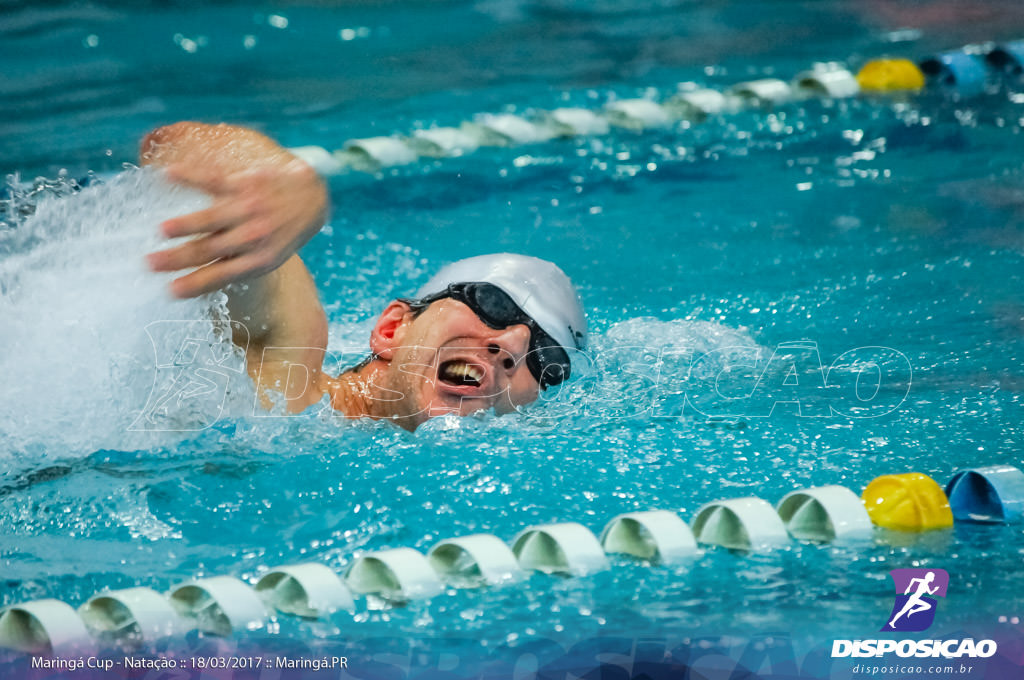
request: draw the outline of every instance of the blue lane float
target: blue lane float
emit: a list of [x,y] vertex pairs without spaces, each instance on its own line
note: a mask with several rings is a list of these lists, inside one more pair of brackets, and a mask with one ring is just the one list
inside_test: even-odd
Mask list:
[[989,73],[981,56],[961,49],[942,53],[920,61],[920,67],[927,80],[943,89],[953,92],[962,97],[971,97],[984,93]]
[[996,71],[1012,78],[1019,78],[1024,75],[1024,39],[996,46],[986,56],[986,61]]
[[1003,523],[1019,521],[1024,515],[1024,472],[1015,467],[1007,465],[1000,465],[970,469],[956,473],[947,485],[945,490],[955,521],[993,523]]

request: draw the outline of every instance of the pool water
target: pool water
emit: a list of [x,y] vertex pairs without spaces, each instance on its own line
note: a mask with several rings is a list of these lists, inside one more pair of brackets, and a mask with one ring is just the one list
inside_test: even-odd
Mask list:
[[[375,175],[350,173],[329,180],[334,214],[302,254],[317,282],[330,320],[332,367],[351,365],[362,356],[373,315],[395,296],[411,293],[441,265],[469,255],[510,250],[555,260],[578,285],[594,335],[583,374],[520,415],[434,419],[412,435],[384,423],[349,423],[315,407],[297,418],[255,416],[237,359],[204,320],[222,301],[171,302],[137,259],[155,244],[150,225],[202,200],[136,170],[113,180],[142,134],[160,124],[187,118],[250,124],[289,145],[339,147],[347,139],[457,123],[481,112],[529,112],[574,104],[598,110],[609,98],[670,93],[681,80],[719,88],[756,76],[789,76],[819,60],[862,61],[880,55],[917,57],[970,42],[1021,37],[1024,15],[1012,2],[918,3],[916,15],[873,3],[593,3],[549,1],[337,6],[62,5],[3,9],[4,81],[0,81],[0,167],[12,174],[0,240],[0,308],[5,312],[0,366],[11,385],[0,397],[0,606],[50,596],[76,605],[102,589],[144,585],[162,590],[196,576],[231,574],[250,580],[281,564],[318,560],[341,571],[361,551],[406,546],[425,551],[441,538],[485,531],[506,539],[535,522],[578,521],[597,532],[618,513],[663,507],[689,520],[708,501],[754,494],[774,503],[794,488],[840,483],[858,492],[877,475],[919,470],[944,484],[956,470],[987,464],[1023,465],[1024,201],[1024,89],[1013,82],[977,99],[960,101],[938,94],[803,104],[709,119],[703,124],[478,151],[463,158],[425,161]],[[800,543],[761,555],[712,549],[691,564],[667,568],[615,557],[608,571],[577,579],[537,574],[516,587],[452,591],[402,608],[372,604],[322,623],[283,617],[259,633],[313,640],[344,636],[452,636],[498,646],[533,637],[578,640],[596,635],[793,634],[809,641],[875,635],[891,605],[890,568],[942,567],[953,576],[940,630],[1019,623],[1024,539],[1020,526],[962,525],[921,535],[879,531],[874,542],[848,546]],[[222,353],[229,389],[178,403],[159,425],[137,425],[168,376],[153,361],[197,333],[205,351]],[[811,344],[841,389],[774,376],[777,391],[736,399],[754,388],[747,373],[717,397],[708,380],[736,360],[755,361],[760,372],[786,343]],[[883,365],[873,400],[851,388],[849,367],[874,359]],[[92,172],[106,180],[75,194],[65,185]],[[35,176],[50,177],[55,188],[31,191]]]

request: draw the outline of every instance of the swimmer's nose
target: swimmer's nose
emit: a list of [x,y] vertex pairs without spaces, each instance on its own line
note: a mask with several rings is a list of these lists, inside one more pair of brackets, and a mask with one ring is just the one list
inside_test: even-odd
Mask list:
[[488,349],[491,354],[499,355],[496,363],[507,372],[510,373],[523,363],[522,359],[528,351],[530,336],[530,329],[522,323],[495,332],[488,345]]

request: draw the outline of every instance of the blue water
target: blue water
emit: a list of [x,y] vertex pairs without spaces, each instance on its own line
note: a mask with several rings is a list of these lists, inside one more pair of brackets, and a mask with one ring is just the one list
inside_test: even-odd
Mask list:
[[[37,219],[4,213],[2,303],[16,323],[3,328],[4,374],[26,381],[7,389],[0,439],[0,606],[50,595],[77,605],[101,589],[142,585],[163,589],[195,576],[231,574],[250,580],[276,565],[314,559],[341,570],[359,551],[404,546],[425,550],[444,537],[484,531],[508,539],[533,522],[578,521],[597,531],[618,512],[664,507],[689,520],[705,501],[753,494],[774,502],[796,487],[842,483],[858,492],[877,475],[917,470],[945,483],[955,470],[982,464],[1024,464],[1021,421],[1024,233],[1021,157],[1024,92],[1018,84],[966,103],[930,93],[904,101],[869,98],[718,117],[698,126],[497,149],[372,175],[349,174],[331,179],[331,223],[302,251],[324,299],[339,367],[359,359],[373,314],[395,295],[410,293],[443,263],[484,252],[511,250],[556,260],[578,285],[594,334],[595,367],[545,403],[521,415],[438,419],[410,434],[381,423],[347,423],[317,412],[290,419],[247,416],[244,380],[220,418],[185,420],[199,432],[126,432],[145,406],[155,378],[145,325],[158,319],[202,319],[217,300],[182,305],[161,297],[163,282],[140,273],[147,234],[119,239],[116,228],[91,234],[89,222],[156,223],[156,207],[121,208],[131,195],[165,195],[133,175],[86,205],[79,193],[39,220],[41,195],[25,188],[33,177],[109,177],[132,159],[138,138],[154,126],[184,118],[245,123],[290,144],[337,148],[346,139],[456,123],[478,112],[602,104],[611,97],[670,92],[680,80],[721,87],[749,77],[792,74],[819,59],[858,65],[874,55],[922,56],[937,48],[1024,36],[1024,17],[1015,2],[915,3],[915,13],[875,3],[633,3],[548,2],[385,5],[348,8],[234,5],[136,9],[115,4],[12,8],[1,13],[4,77],[0,85],[0,169],[21,175],[10,190]],[[615,558],[612,570],[579,580],[535,574],[524,586],[447,593],[403,608],[368,608],[321,623],[281,618],[269,631],[312,638],[336,635],[465,635],[493,644],[534,636],[580,638],[595,634],[791,631],[835,637],[875,635],[891,604],[890,568],[932,565],[953,574],[941,625],[944,630],[1021,614],[1022,527],[962,525],[920,536],[881,532],[870,546],[797,545],[760,556],[712,550],[691,565],[667,569]],[[890,405],[870,418],[800,416],[792,405],[732,404],[720,418],[681,408],[689,365],[685,356],[657,368],[651,356],[666,348],[702,353],[742,346],[770,357],[776,346],[793,341],[814,341],[825,367],[851,349],[888,346],[913,369],[881,384]],[[850,393],[799,392],[802,408],[849,411]],[[17,259],[48,243],[52,256]],[[86,216],[71,234],[61,228],[74,214]]]

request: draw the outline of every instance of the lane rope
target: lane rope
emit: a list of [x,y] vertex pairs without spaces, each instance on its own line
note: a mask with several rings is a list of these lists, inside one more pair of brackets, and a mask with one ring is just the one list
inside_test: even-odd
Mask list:
[[820,62],[790,79],[764,78],[737,83],[720,92],[691,82],[678,84],[678,91],[660,102],[652,98],[612,99],[600,111],[571,107],[536,112],[528,118],[513,113],[481,113],[455,127],[433,127],[400,134],[351,139],[334,151],[315,145],[295,147],[288,150],[308,163],[322,175],[330,176],[352,171],[373,173],[414,163],[421,158],[435,159],[465,156],[482,147],[513,147],[575,137],[607,135],[613,127],[637,132],[668,128],[682,121],[698,124],[711,116],[731,114],[750,109],[768,110],[813,99],[846,99],[862,95],[908,95],[927,89],[941,91],[956,99],[966,99],[996,90],[1002,81],[1019,81],[1024,75],[1024,39],[999,45],[992,43],[970,45],[925,58],[918,63],[902,58],[880,58],[866,62],[856,75],[840,62]]
[[599,537],[583,524],[572,522],[536,525],[521,530],[509,544],[489,533],[442,539],[425,554],[405,546],[355,555],[343,577],[326,565],[311,562],[274,568],[252,585],[229,575],[192,580],[172,588],[165,596],[145,587],[101,592],[76,609],[56,599],[41,599],[9,606],[0,611],[0,648],[35,654],[80,654],[112,645],[131,650],[195,630],[218,636],[256,629],[278,614],[317,620],[341,611],[356,612],[356,597],[374,597],[390,606],[435,597],[449,588],[495,587],[521,582],[533,571],[579,578],[613,567],[607,555],[623,555],[657,565],[688,563],[701,558],[704,547],[758,554],[784,548],[793,542],[861,544],[879,537],[873,527],[903,532],[922,532],[951,528],[955,522],[1008,524],[1024,520],[1024,472],[1012,465],[994,465],[958,471],[943,489],[934,479],[918,472],[883,475],[871,481],[860,496],[843,486],[829,485],[796,490],[785,495],[775,506],[758,497],[724,499],[701,505],[688,525],[674,512],[661,509],[620,514],[607,523]]

